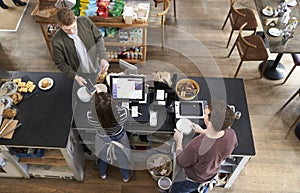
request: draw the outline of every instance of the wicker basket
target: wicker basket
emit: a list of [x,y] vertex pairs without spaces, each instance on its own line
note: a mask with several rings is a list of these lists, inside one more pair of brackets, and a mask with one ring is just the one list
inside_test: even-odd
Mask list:
[[154,180],[158,180],[160,178],[164,176],[168,176],[171,174],[172,170],[172,162],[170,158],[167,155],[163,154],[154,154],[149,157],[147,161],[147,169],[148,171],[151,175]]
[[[177,94],[180,99],[185,100],[191,100],[195,98],[198,94],[200,90],[200,88],[199,84],[195,81],[191,79],[185,78],[186,79],[182,79],[177,82],[175,88]],[[186,96],[185,93],[184,91],[184,93],[178,89],[182,84],[191,84],[195,89],[196,87],[196,93],[194,95],[190,96]]]

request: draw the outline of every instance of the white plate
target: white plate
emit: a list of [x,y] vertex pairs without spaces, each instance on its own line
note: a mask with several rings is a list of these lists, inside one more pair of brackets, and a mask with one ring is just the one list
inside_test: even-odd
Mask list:
[[273,10],[271,10],[271,11],[265,8],[263,10],[262,8],[262,13],[266,16],[272,16],[273,14]]
[[271,36],[277,37],[281,35],[282,33],[283,32],[279,29],[274,27],[272,29],[271,27],[268,31]]
[[[38,87],[42,90],[48,90],[52,88],[54,84],[54,80],[53,79],[49,77],[44,77],[46,78],[42,78],[38,83]],[[42,82],[45,80],[49,81],[50,85],[49,83],[49,86],[44,88],[43,86],[42,88]]]
[[84,86],[83,86],[79,88],[77,92],[77,95],[79,99],[83,102],[89,102],[91,100],[92,96],[92,95],[88,93],[87,88]]
[[286,0],[287,5],[292,7],[297,5],[297,1],[295,0]]
[[193,130],[191,126],[192,126],[193,122],[188,119],[184,118],[180,119],[176,122],[176,128],[182,132],[183,132],[184,135],[189,135],[192,131]]

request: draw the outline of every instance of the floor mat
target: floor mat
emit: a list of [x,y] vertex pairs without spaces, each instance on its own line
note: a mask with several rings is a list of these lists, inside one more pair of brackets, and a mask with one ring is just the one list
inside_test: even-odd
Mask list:
[[7,9],[0,8],[0,19],[1,17],[0,24],[0,31],[7,31],[16,32],[22,20],[24,14],[28,6],[29,2],[29,0],[21,0],[28,3],[24,6],[16,6],[13,2],[12,0],[3,0],[4,2],[9,8]]

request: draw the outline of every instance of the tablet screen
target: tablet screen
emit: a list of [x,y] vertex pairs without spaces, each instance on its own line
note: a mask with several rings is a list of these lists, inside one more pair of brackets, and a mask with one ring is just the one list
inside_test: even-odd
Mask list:
[[203,103],[197,102],[181,102],[180,105],[180,115],[183,116],[203,116]]

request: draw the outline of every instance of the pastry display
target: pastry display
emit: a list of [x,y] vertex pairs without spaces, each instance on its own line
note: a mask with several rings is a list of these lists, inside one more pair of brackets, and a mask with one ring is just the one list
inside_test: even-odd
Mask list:
[[23,98],[23,97],[20,93],[16,93],[10,96],[13,100],[13,104],[15,105],[21,102]]
[[15,78],[17,79],[13,79],[13,82],[17,83],[18,87],[18,92],[21,93],[25,93],[29,92],[31,93],[34,89],[37,86],[31,81],[23,82],[21,78]]
[[14,118],[17,114],[17,110],[14,108],[11,108],[3,110],[3,117],[6,118],[10,118],[8,119]]

